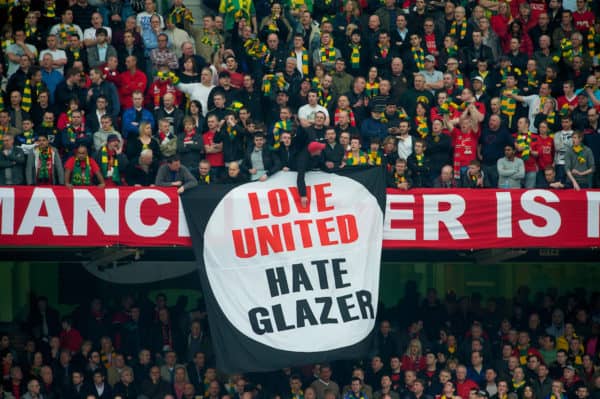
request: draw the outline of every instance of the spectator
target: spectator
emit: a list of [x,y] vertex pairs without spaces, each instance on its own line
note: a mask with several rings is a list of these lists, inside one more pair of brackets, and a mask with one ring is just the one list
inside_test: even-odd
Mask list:
[[181,165],[181,161],[178,155],[174,155],[173,157],[167,159],[167,163],[162,165],[158,170],[155,183],[157,186],[170,187],[177,187],[177,191],[179,194],[194,187],[198,184],[197,181],[185,166]]
[[74,186],[91,186],[96,180],[98,187],[104,187],[105,183],[99,167],[95,160],[89,156],[87,146],[80,144],[75,147],[75,154],[66,161],[65,166],[65,184],[68,188],[72,188]]
[[26,159],[24,151],[21,148],[14,145],[15,139],[11,134],[4,134],[2,137],[2,149],[0,153],[0,185],[21,185],[26,184],[25,175],[25,165]]
[[265,181],[270,176],[277,172],[280,168],[279,158],[265,145],[266,141],[264,134],[260,133],[256,133],[253,137],[254,146],[245,156],[242,166],[249,175],[251,181]]
[[583,133],[578,131],[573,133],[572,138],[572,147],[566,150],[565,159],[565,167],[568,180],[571,186],[577,190],[584,188],[592,188],[592,178],[595,171],[594,157],[591,150],[583,144]]
[[505,156],[497,161],[498,169],[499,178],[498,185],[499,188],[521,188],[522,180],[525,175],[525,171],[523,161],[519,158],[515,158],[515,153],[514,146],[510,145],[506,145],[504,150]]

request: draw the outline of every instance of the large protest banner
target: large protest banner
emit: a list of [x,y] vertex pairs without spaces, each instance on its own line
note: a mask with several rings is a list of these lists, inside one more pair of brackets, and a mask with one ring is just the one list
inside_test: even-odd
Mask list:
[[257,182],[234,187],[217,185],[210,190],[195,190],[182,197],[193,247],[199,266],[201,281],[207,305],[212,337],[215,344],[219,369],[230,371],[267,371],[289,366],[364,355],[369,349],[378,303],[379,269],[383,226],[384,180],[380,170],[373,169],[351,173],[349,177],[317,172],[307,174],[309,206],[301,206],[294,172],[280,173],[263,182]]

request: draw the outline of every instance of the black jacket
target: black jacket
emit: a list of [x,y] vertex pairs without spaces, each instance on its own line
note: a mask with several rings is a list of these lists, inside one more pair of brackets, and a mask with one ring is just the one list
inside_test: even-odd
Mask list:
[[23,150],[19,147],[13,146],[12,151],[7,155],[2,151],[0,151],[0,185],[6,185],[6,172],[9,168],[11,170],[12,178],[11,185],[22,185],[26,184],[25,177],[25,166],[26,158]]
[[213,139],[214,143],[223,143],[223,156],[225,162],[238,161],[244,158],[243,144],[244,142],[244,129],[238,124],[231,128],[231,134],[227,131],[227,127],[224,125],[215,135]]
[[307,171],[319,169],[323,169],[324,163],[324,159],[323,154],[316,156],[311,155],[307,149],[303,147],[303,149],[299,151],[297,158],[297,186],[299,193],[301,197],[306,197],[306,190],[305,175]]
[[281,168],[287,167],[291,170],[296,170],[296,165],[297,151],[294,146],[286,147],[282,144],[275,152],[279,160]]

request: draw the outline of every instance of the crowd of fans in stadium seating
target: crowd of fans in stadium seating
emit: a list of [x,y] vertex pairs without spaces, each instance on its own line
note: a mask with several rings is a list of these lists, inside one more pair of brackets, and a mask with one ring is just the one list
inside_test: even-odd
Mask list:
[[153,0],[8,0],[0,3],[1,44],[0,175],[1,185],[141,185],[175,186],[181,192],[196,185],[263,180],[280,170],[335,170],[356,166],[386,168],[389,187],[404,189],[415,187],[587,188],[599,186],[600,130],[598,122],[600,29],[597,0],[441,1],[437,0],[208,0],[203,3],[209,11],[200,21],[181,0],[176,0],[160,15]]
[[477,399],[598,399],[600,395],[600,296],[597,292],[589,295],[582,290],[559,297],[553,290],[532,297],[526,287],[520,288],[513,299],[489,298],[484,302],[479,294],[458,298],[452,291],[440,299],[434,289],[429,289],[422,300],[410,281],[404,297],[395,308],[381,308],[370,355],[364,359],[337,360],[329,364],[309,364],[267,373],[226,374],[215,368],[215,349],[209,335],[207,315],[201,303],[192,311],[185,311],[184,300],[171,307],[163,294],[157,294],[154,303],[147,301],[136,302],[128,295],[108,307],[98,298],[61,318],[44,297],[37,298],[21,331],[27,337],[17,349],[8,334],[0,334],[1,378],[0,399],[113,399],[182,399]]

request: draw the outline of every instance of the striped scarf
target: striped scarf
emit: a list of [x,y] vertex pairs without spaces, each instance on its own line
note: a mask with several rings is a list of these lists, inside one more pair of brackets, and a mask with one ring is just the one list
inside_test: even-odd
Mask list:
[[571,40],[567,39],[568,38],[563,38],[560,43],[561,56],[565,61],[569,61],[572,62],[573,58],[575,55],[573,46]]
[[455,80],[455,85],[459,91],[462,91],[464,88],[464,78],[462,73],[458,70],[456,71]]
[[524,161],[528,160],[531,155],[531,145],[532,139],[531,132],[528,131],[527,133],[519,133],[517,137],[516,143],[517,147],[521,148],[520,155],[521,159]]
[[596,44],[600,39],[599,35],[597,35],[594,27],[593,26],[589,28],[587,35],[588,51],[589,54],[592,59],[595,55]]
[[255,59],[261,59],[266,56],[268,50],[267,46],[258,39],[251,39],[246,40],[243,46],[246,51],[247,55]]
[[189,22],[192,24],[194,23],[194,19],[191,12],[188,12],[188,9],[184,6],[178,6],[172,11],[168,17],[169,18],[173,18],[176,25],[181,25],[185,20],[185,22]]
[[[304,47],[301,49],[302,71],[303,76],[308,76],[309,72],[309,58],[307,50]],[[295,51],[292,51],[290,55],[291,56],[295,58],[297,56]]]
[[36,171],[36,183],[44,182],[53,183],[53,173],[51,173],[53,162],[54,153],[51,146],[49,146],[44,150],[38,150],[38,157],[39,155]]
[[319,105],[324,106],[322,107],[328,108],[332,100],[332,98],[331,91],[328,92],[327,95],[325,95],[323,90],[322,89],[319,93],[319,99],[318,101]]
[[579,145],[575,146],[572,147],[572,148],[576,156],[577,160],[580,164],[585,164],[586,162],[586,160],[583,154],[583,146]]
[[23,131],[22,136],[24,137],[24,141],[23,144],[29,145],[34,144],[35,140],[35,135],[33,130],[26,130],[28,131]]
[[453,47],[448,47],[446,50],[448,57],[456,57],[458,53],[458,46],[456,45],[451,46]]
[[416,67],[419,71],[424,69],[424,62],[425,54],[423,49],[411,47],[411,50]]
[[90,185],[91,181],[91,170],[90,159],[87,155],[85,161],[80,161],[79,159],[75,159],[73,173],[71,180],[72,185],[79,186],[86,186]]
[[368,157],[370,161],[371,165],[381,166],[382,162],[382,154],[381,150],[374,150],[376,151],[371,150],[368,154]]
[[270,96],[273,92],[273,88],[276,87],[279,89],[283,89],[287,86],[287,82],[286,82],[284,77],[279,75],[271,74],[266,74],[263,78],[262,89],[264,96]]
[[361,45],[359,44],[351,44],[351,52],[350,56],[351,68],[354,69],[359,69],[360,67],[360,55]]
[[33,36],[37,33],[38,30],[37,27],[32,27],[27,24],[25,24],[25,33],[27,38],[29,38]]
[[417,162],[417,166],[419,167],[423,167],[424,165],[424,161],[425,157],[424,154],[415,154],[415,157]]
[[276,150],[281,146],[280,138],[282,133],[286,131],[291,133],[292,123],[290,120],[280,120],[275,123],[273,130],[273,142],[272,149]]
[[320,54],[321,62],[325,64],[328,63],[334,63],[336,59],[336,52],[335,47],[331,46],[326,48],[321,46],[320,50]]
[[467,22],[466,20],[461,23],[459,34],[457,37],[457,33],[458,31],[457,29],[457,25],[458,25],[456,21],[453,21],[449,34],[451,36],[456,38],[460,40],[464,39],[467,33]]
[[401,175],[397,173],[399,172],[394,172],[393,178],[396,186],[400,184],[408,182],[407,181],[405,175],[403,174]]
[[23,94],[21,107],[25,112],[29,112],[31,108],[32,104],[32,96],[31,83],[30,79],[26,79]]
[[347,166],[355,166],[366,165],[368,162],[368,156],[361,150],[360,149],[356,157],[352,151],[347,152],[346,155],[346,162],[345,162]]
[[527,82],[527,86],[531,88],[538,87],[539,83],[539,81],[537,78],[537,71],[535,70],[533,71],[526,71]]
[[504,85],[506,81],[508,74],[512,72],[514,74],[518,77],[519,77],[523,74],[522,73],[520,69],[515,67],[510,66],[505,68],[500,69],[501,80],[501,84]]
[[379,82],[375,81],[377,82],[367,82],[365,88],[365,96],[369,98],[373,98],[379,94],[379,90],[380,86]]
[[112,181],[118,185],[122,184],[121,182],[119,170],[119,164],[118,157],[114,154],[110,154],[108,150],[106,145],[101,148],[101,165],[100,165],[103,177],[105,178],[109,178],[109,170],[112,170]]
[[72,24],[66,24],[60,23],[62,24],[59,24],[58,34],[61,40],[61,41],[66,42],[69,36],[72,36],[76,34],[76,30]]
[[56,17],[56,6],[54,2],[46,8],[46,17],[51,19]]
[[[508,90],[505,90],[501,98],[501,113],[509,117],[509,125],[510,125],[515,114],[516,114],[517,102],[514,98],[510,98],[505,95]],[[509,90],[514,94],[518,94],[518,90],[516,89]]]
[[416,129],[421,139],[425,139],[428,136],[429,132],[429,128],[427,122],[427,117],[425,116],[420,116],[418,115],[414,117],[417,125]]

